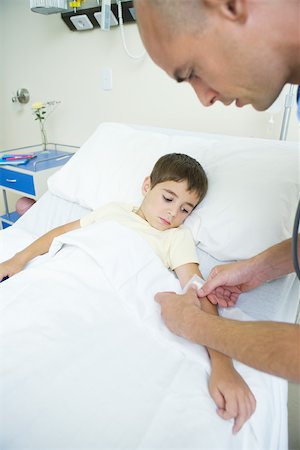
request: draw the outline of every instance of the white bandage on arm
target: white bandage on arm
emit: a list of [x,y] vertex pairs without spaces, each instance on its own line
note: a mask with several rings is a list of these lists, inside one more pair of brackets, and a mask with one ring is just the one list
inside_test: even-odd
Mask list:
[[197,290],[201,288],[205,282],[205,280],[204,280],[197,275],[196,274],[187,282],[182,291],[182,295],[183,293],[184,295],[191,286]]

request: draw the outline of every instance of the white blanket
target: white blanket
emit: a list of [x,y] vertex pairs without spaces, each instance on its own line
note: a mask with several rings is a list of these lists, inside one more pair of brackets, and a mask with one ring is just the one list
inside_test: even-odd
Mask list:
[[[54,242],[49,255],[37,258],[22,272],[0,284],[0,387],[1,419],[0,446],[2,450],[27,448],[39,450],[50,449],[174,449],[287,449],[287,441],[286,390],[286,382],[238,363],[234,364],[252,390],[257,400],[257,411],[236,436],[232,436],[232,422],[224,421],[217,416],[215,405],[208,392],[207,381],[210,368],[206,350],[174,335],[168,331],[161,320],[159,307],[152,298],[157,291],[180,290],[178,281],[163,265],[145,241],[137,234],[115,223],[105,222],[60,236]],[[34,238],[17,229],[11,229],[5,233],[14,244],[7,247],[4,240],[0,240],[0,255],[3,260]],[[232,312],[234,318],[246,318],[236,307]]]

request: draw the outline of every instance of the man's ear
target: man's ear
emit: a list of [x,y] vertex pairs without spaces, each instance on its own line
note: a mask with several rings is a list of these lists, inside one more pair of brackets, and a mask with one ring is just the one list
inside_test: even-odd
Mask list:
[[247,0],[204,0],[204,4],[209,8],[217,10],[225,18],[234,21],[245,22],[247,18]]
[[143,184],[142,185],[142,193],[144,197],[151,188],[151,183],[150,176],[147,176],[144,180]]

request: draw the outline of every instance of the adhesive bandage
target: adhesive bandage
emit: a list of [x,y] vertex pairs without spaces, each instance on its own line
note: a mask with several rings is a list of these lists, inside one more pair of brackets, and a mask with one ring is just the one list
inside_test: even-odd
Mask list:
[[197,275],[193,275],[193,277],[187,282],[182,291],[182,294],[185,294],[190,287],[192,287],[196,289],[197,290],[201,288],[205,282],[205,280],[204,280]]

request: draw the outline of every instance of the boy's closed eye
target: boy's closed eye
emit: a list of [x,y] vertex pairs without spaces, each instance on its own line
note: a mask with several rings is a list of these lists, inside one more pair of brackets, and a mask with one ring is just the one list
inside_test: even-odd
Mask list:
[[163,199],[167,202],[171,202],[173,199],[173,197],[168,197],[164,195],[163,194]]

